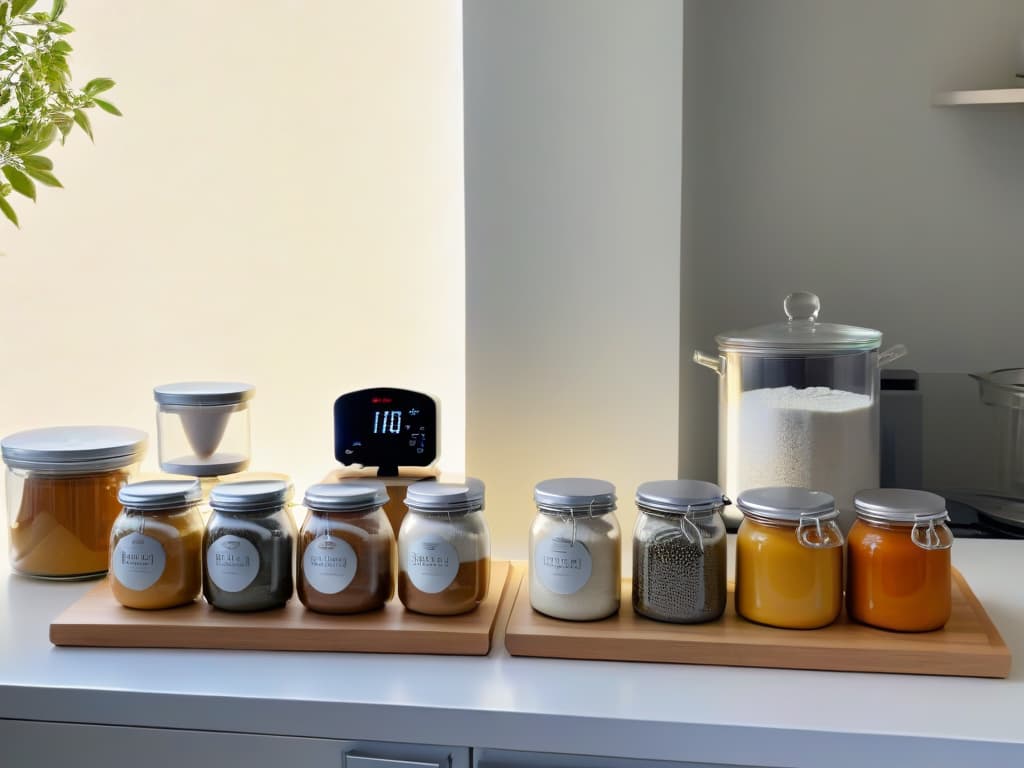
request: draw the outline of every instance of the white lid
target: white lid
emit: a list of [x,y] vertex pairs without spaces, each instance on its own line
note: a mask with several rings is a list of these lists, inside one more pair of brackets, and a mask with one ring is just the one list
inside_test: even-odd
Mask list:
[[534,500],[539,510],[543,511],[597,514],[603,514],[616,510],[615,486],[611,483],[603,480],[590,478],[571,477],[549,479],[539,482],[534,489]]
[[199,482],[195,480],[152,480],[123,485],[118,493],[118,499],[123,506],[143,511],[152,510],[161,510],[188,506],[201,500],[201,490]]
[[215,511],[232,512],[260,512],[286,506],[289,485],[283,481],[267,480],[265,481],[245,481],[219,484],[212,489],[210,495],[210,505]]
[[406,505],[411,509],[444,512],[466,512],[483,508],[485,490],[483,482],[475,478],[467,478],[464,483],[439,482],[432,480],[421,480],[408,486],[405,499]]
[[825,492],[795,487],[763,487],[740,492],[735,504],[745,515],[774,521],[798,523],[803,517],[810,516],[825,520],[838,516],[833,496]]
[[877,522],[910,523],[945,520],[947,516],[946,503],[944,498],[936,494],[919,490],[888,488],[863,490],[855,495],[854,504],[858,517]]
[[640,485],[636,494],[636,502],[639,507],[665,513],[683,514],[687,512],[700,512],[723,507],[730,503],[720,487],[711,482],[685,479],[646,482]]
[[305,493],[304,504],[307,508],[328,511],[354,511],[381,506],[388,502],[389,497],[384,485],[380,483],[367,481],[362,483],[329,483],[312,485]]
[[67,426],[36,429],[15,433],[0,440],[0,454],[10,468],[72,473],[87,471],[102,471],[126,467],[140,460],[146,449],[147,433],[131,428],[108,426]]
[[200,406],[230,405],[245,402],[254,396],[254,386],[239,382],[224,382],[196,381],[167,384],[155,387],[153,391],[156,402],[161,405]]

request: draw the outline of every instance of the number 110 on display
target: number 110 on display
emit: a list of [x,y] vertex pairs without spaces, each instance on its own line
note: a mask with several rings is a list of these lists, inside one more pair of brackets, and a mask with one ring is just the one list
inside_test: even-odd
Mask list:
[[374,434],[400,434],[402,415],[402,410],[389,410],[381,411],[377,410],[374,416]]

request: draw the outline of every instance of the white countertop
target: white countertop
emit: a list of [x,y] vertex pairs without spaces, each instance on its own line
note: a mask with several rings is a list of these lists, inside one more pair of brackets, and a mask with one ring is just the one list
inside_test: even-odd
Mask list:
[[955,543],[954,559],[1004,637],[1016,661],[1007,680],[792,671],[677,665],[547,660],[509,657],[499,631],[489,658],[266,652],[231,652],[55,648],[48,641],[48,623],[88,589],[92,583],[50,583],[9,575],[5,545],[0,564],[6,588],[0,592],[0,718],[216,730],[315,737],[350,738],[757,765],[814,766],[910,765],[961,766],[983,759],[985,766],[1024,765],[1024,542],[963,540]]

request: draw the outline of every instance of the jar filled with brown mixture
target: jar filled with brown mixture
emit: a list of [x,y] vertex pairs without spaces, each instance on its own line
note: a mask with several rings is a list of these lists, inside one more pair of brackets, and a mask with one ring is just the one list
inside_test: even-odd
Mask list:
[[415,612],[436,615],[454,615],[474,610],[487,594],[490,571],[490,546],[488,530],[483,515],[484,485],[478,480],[469,477],[465,483],[446,483],[423,481],[410,485],[405,499],[408,511],[402,523],[398,539],[399,561],[398,595],[407,609]]
[[299,535],[297,566],[297,588],[299,599],[308,609],[322,613],[341,614],[362,612],[382,608],[394,594],[394,534],[383,506],[389,498],[382,483],[315,484],[307,490],[304,501],[308,513]]
[[178,481],[156,480],[125,485],[120,491],[119,498],[124,507],[114,524],[111,537],[110,587],[115,599],[128,608],[156,610],[175,607],[193,602],[202,592],[202,549],[204,526],[198,507],[201,497],[200,483],[194,480]]
[[146,433],[134,429],[99,426],[74,426],[37,429],[13,434],[0,441],[0,452],[6,465],[6,496],[9,524],[9,548],[12,567],[18,573],[42,578],[73,579],[96,577],[105,574],[109,564],[111,527],[122,509],[117,494],[135,472],[146,448]]

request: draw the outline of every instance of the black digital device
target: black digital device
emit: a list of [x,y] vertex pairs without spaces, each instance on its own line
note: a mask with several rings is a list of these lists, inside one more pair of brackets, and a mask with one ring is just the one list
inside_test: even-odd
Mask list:
[[344,394],[334,402],[335,458],[345,465],[377,466],[379,476],[397,476],[399,466],[429,466],[437,457],[437,422],[438,402],[432,397],[424,393],[396,388],[371,388]]

